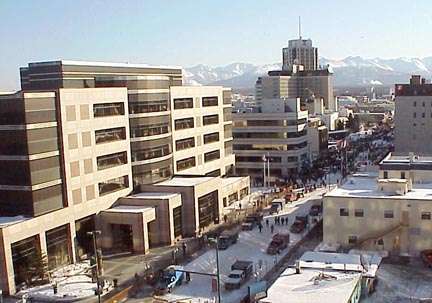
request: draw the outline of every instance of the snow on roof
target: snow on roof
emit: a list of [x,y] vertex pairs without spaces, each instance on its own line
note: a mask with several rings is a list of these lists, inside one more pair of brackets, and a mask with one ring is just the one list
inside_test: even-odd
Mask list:
[[142,199],[169,199],[181,194],[177,193],[173,193],[153,192],[142,192],[144,193],[140,193],[125,197],[126,198],[130,198],[137,199],[135,198]]
[[207,182],[217,177],[173,177],[172,179],[160,182],[154,185],[159,186],[177,186],[181,187],[194,186]]
[[360,255],[339,253],[317,252],[309,251],[304,253],[300,259],[300,267],[305,268],[325,269],[346,270],[362,272],[364,269],[361,262]]
[[23,216],[16,216],[12,217],[0,217],[0,228],[6,227],[10,225],[22,222],[30,219]]
[[[355,272],[347,272],[331,270],[313,269],[302,269],[300,274],[296,274],[295,269],[288,267],[268,290],[268,296],[259,302],[284,303],[299,303],[322,302],[344,303],[348,302],[355,288],[361,277],[361,273]],[[313,283],[316,278],[319,283]]]
[[345,183],[334,189],[325,195],[325,197],[347,197],[370,198],[388,198],[397,199],[428,200],[432,200],[432,183],[413,183],[413,187],[411,191],[408,192],[404,195],[398,195],[383,191],[378,191],[378,184],[376,178],[368,177],[349,177]]
[[155,207],[147,206],[138,206],[124,205],[120,205],[118,206],[117,206],[104,210],[104,212],[108,212],[127,213],[141,213],[153,210],[154,208]]

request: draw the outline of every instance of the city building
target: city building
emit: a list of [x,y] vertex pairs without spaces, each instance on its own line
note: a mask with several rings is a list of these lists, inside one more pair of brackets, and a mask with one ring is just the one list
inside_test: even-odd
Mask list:
[[388,251],[391,255],[418,256],[420,251],[432,248],[432,239],[430,235],[432,231],[432,158],[424,156],[416,156],[412,154],[403,156],[390,154],[380,163],[379,174],[361,174],[352,176],[343,184],[325,195],[323,203],[323,243],[345,247],[356,247],[367,250],[381,250]]
[[367,268],[361,255],[353,254],[318,252],[308,251],[303,254],[294,267],[287,268],[282,273],[270,287],[267,291],[267,296],[259,301],[263,303],[318,302],[353,303],[360,302],[362,295],[366,294],[373,283],[377,269],[382,259],[378,256],[367,257],[368,264]]
[[327,153],[328,149],[328,128],[323,123],[320,117],[309,117],[308,122],[307,136],[308,138],[308,151],[311,161],[319,157],[319,156],[323,156]]
[[236,163],[235,170],[237,175],[249,175],[254,185],[263,184],[263,156],[270,159],[270,181],[283,180],[287,179],[293,174],[297,173],[303,161],[308,160],[308,130],[307,128],[308,112],[301,109],[299,97],[294,99],[265,99],[261,106],[261,112],[257,113],[239,113],[233,114],[233,136],[234,140],[233,147]]
[[[209,87],[182,87],[182,72],[180,68],[160,67],[132,64],[68,61],[51,61],[30,64],[21,70],[22,91],[16,93],[0,95],[0,133],[3,139],[0,145],[0,161],[4,168],[0,174],[0,289],[12,295],[25,279],[24,274],[31,259],[40,254],[46,255],[50,269],[77,261],[93,252],[91,239],[86,233],[98,229],[102,231],[99,241],[103,250],[145,253],[152,247],[172,244],[183,237],[195,235],[220,222],[223,208],[233,202],[233,195],[239,199],[249,194],[249,177],[227,177],[234,165],[230,90],[219,86]],[[167,186],[175,183],[187,184],[182,186]],[[206,214],[211,208],[214,212]]]
[[426,143],[432,139],[432,84],[428,83],[418,75],[413,75],[409,84],[396,84],[395,89],[395,115],[394,119],[395,125],[395,153],[405,154],[412,152],[422,155],[427,155],[432,154],[432,146]]
[[289,40],[288,43],[288,47],[282,49],[282,55],[283,70],[292,70],[294,65],[303,65],[305,70],[309,71],[318,69],[318,50],[315,46],[314,48],[311,39],[303,39],[300,36],[299,39]]

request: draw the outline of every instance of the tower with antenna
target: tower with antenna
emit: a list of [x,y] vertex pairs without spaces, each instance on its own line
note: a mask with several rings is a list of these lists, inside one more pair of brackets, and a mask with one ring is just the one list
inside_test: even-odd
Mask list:
[[312,45],[312,39],[303,39],[302,35],[302,31],[301,16],[298,16],[298,39],[288,40],[288,47],[283,48],[283,65],[282,70],[292,70],[294,65],[303,65],[304,70],[319,70],[318,59],[318,49]]

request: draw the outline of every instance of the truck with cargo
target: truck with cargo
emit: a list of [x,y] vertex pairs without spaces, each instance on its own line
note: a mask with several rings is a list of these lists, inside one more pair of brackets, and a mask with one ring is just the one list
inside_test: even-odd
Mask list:
[[278,233],[273,236],[273,237],[267,249],[267,253],[271,255],[274,255],[287,248],[290,240],[290,234],[288,233]]
[[251,261],[245,261],[237,260],[231,267],[231,271],[228,277],[225,281],[225,289],[227,290],[231,290],[240,288],[249,278],[252,274],[253,270],[253,262]]

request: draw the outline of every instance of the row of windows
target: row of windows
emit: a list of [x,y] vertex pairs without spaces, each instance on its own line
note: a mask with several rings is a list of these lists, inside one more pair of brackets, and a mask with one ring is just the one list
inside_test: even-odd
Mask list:
[[152,148],[151,148],[135,151],[132,154],[132,161],[134,162],[148,160],[156,158],[159,158],[170,154],[170,149],[169,145],[162,145],[164,146],[160,146]]
[[213,133],[212,133],[204,135],[204,144],[210,144],[208,143],[218,142],[219,140],[219,133],[217,132]]
[[117,166],[126,164],[128,163],[127,154],[126,152],[119,152],[121,153],[117,153],[105,155],[97,157],[97,164],[98,170],[108,169],[109,168]]
[[176,141],[176,150],[178,151],[186,149],[195,147],[195,141],[194,137],[189,137],[191,138],[187,138],[179,140]]
[[[173,100],[174,105],[174,109],[182,109],[193,108],[193,98],[177,98]],[[202,97],[202,105],[203,107],[216,106],[218,105],[218,98],[217,96],[214,96],[210,97]]]
[[177,161],[176,165],[177,167],[177,171],[179,171],[184,170],[193,167],[197,166],[196,165],[196,161],[195,157],[191,157],[189,158],[188,158]]
[[129,177],[126,175],[124,176],[112,179],[102,182],[98,184],[99,190],[99,196],[101,196],[121,190],[129,187]]
[[239,132],[233,132],[233,137],[236,138],[270,138],[279,139],[294,138],[298,138],[307,135],[307,133],[305,129],[304,131],[296,132],[286,132],[288,133],[282,132],[256,132],[251,133]]
[[[235,160],[236,158],[236,162],[261,162],[263,161],[262,157],[254,156],[237,156],[236,154]],[[276,163],[280,163],[282,162],[282,158],[280,157],[270,157],[270,162]],[[267,156],[266,159],[268,159]]]
[[[384,218],[390,218],[388,219],[394,218],[394,214],[393,210],[384,210],[383,215]],[[421,212],[421,219],[424,220],[431,220],[432,215],[431,212]],[[362,209],[355,209],[354,212],[354,216],[357,217],[364,217],[364,210]],[[340,216],[347,216],[351,215],[348,213],[350,213],[348,208],[340,208]]]
[[169,107],[168,106],[168,101],[166,100],[157,100],[159,101],[155,101],[137,102],[129,103],[129,110],[130,114],[135,114],[144,113],[155,112],[168,111]]
[[[191,118],[186,118],[178,119],[174,121],[175,130],[194,128],[194,118],[190,117]],[[207,125],[218,124],[219,122],[219,118],[217,114],[215,115],[203,116],[203,126]]]
[[95,131],[95,138],[96,144],[100,144],[105,143],[122,140],[126,140],[126,128],[124,127],[120,127],[116,128],[104,129]]
[[278,150],[285,151],[302,149],[303,148],[307,146],[307,141],[304,141],[304,142],[297,144],[284,145],[266,144],[234,144],[234,150],[267,150],[265,151]]
[[216,151],[209,152],[204,154],[204,161],[207,162],[213,161],[219,159],[220,159],[220,151],[218,150],[214,150]]
[[[421,117],[424,118],[426,118],[426,114],[424,111],[422,114],[421,112]],[[413,114],[413,118],[417,118],[417,114],[415,111]],[[430,116],[432,119],[432,113],[431,111]]]
[[169,127],[167,123],[160,123],[162,124],[146,125],[142,125],[131,127],[130,133],[131,137],[132,138],[143,137],[159,135],[168,133],[169,131]]
[[167,167],[155,168],[139,173],[134,173],[133,175],[134,183],[135,185],[144,184],[149,184],[154,183],[163,179],[170,177],[172,174],[172,167],[170,166],[165,166]]
[[94,104],[93,107],[93,111],[94,117],[103,117],[112,116],[123,115],[125,114],[124,103],[120,102],[116,103],[106,103]]
[[[415,107],[417,106],[417,102],[415,100],[413,103],[414,108]],[[422,104],[423,107],[427,106],[426,105],[425,101],[423,101]],[[432,102],[431,105],[432,107]]]

